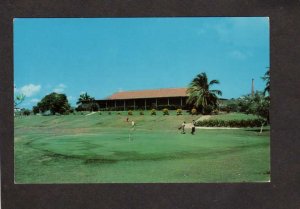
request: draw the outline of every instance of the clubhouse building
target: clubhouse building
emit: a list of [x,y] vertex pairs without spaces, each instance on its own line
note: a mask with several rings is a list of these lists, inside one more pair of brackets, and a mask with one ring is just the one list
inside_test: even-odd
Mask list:
[[119,111],[130,110],[147,110],[155,108],[159,110],[165,108],[172,109],[176,109],[180,108],[183,109],[187,109],[190,107],[185,103],[188,97],[186,92],[187,88],[166,88],[162,89],[148,90],[126,91],[116,93],[104,99],[100,100],[96,100],[101,110],[115,110]]

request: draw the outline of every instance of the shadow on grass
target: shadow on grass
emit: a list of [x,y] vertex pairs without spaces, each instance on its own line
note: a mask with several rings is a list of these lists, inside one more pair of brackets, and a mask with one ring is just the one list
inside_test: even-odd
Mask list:
[[142,154],[135,151],[115,151],[112,155],[106,156],[100,155],[94,156],[90,156],[68,155],[57,153],[52,152],[47,150],[44,156],[47,157],[51,157],[54,162],[61,159],[69,160],[70,159],[77,160],[81,160],[85,164],[109,164],[127,161],[154,161],[173,160],[189,158],[202,158],[214,156],[217,154],[220,155],[225,155],[243,151],[250,147],[254,148],[262,146],[268,146],[267,142],[266,144],[259,144],[244,146],[239,146],[223,149],[225,150],[218,150],[212,149],[208,151],[206,150],[202,150],[191,152],[184,151],[180,152],[169,153],[157,154]]

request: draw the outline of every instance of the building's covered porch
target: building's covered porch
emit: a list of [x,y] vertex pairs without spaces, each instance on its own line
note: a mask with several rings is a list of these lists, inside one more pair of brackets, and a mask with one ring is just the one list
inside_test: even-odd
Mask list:
[[127,99],[114,99],[100,100],[96,100],[100,108],[100,110],[114,110],[118,111],[135,110],[144,110],[157,109],[159,110],[165,108],[172,109],[176,109],[180,108],[182,109],[186,109],[186,101],[187,97],[169,97],[165,98],[149,98]]

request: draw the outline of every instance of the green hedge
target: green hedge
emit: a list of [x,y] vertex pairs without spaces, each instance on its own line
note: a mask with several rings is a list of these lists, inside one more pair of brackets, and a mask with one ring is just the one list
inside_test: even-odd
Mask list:
[[165,108],[162,110],[163,114],[164,115],[169,115],[169,110],[166,108]]
[[245,120],[209,120],[197,121],[195,125],[197,126],[210,127],[260,127],[262,124],[263,120],[261,119],[249,119]]

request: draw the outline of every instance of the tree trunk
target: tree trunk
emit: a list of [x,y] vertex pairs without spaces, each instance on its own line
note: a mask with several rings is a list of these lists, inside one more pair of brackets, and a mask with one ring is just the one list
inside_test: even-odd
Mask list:
[[260,135],[262,133],[263,127],[265,123],[266,122],[263,122],[260,130]]

